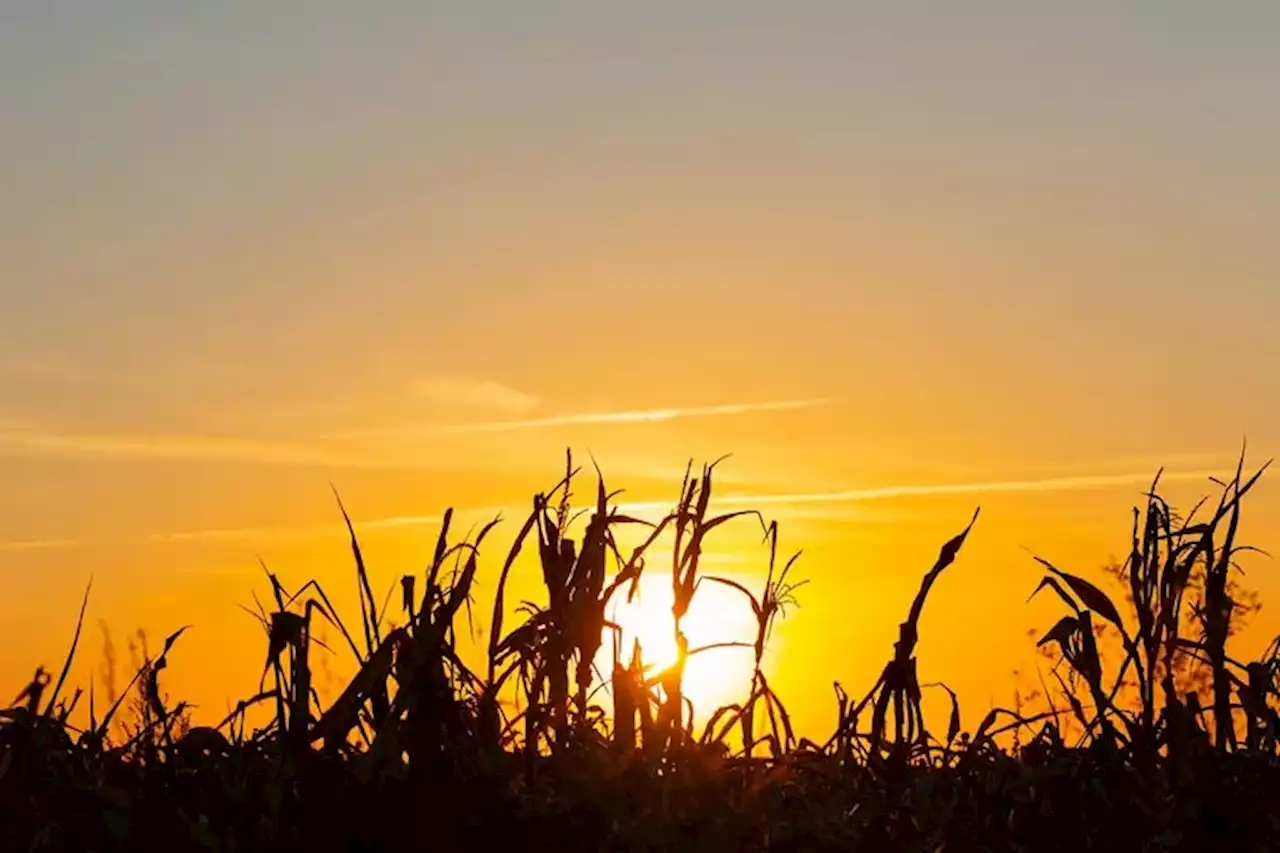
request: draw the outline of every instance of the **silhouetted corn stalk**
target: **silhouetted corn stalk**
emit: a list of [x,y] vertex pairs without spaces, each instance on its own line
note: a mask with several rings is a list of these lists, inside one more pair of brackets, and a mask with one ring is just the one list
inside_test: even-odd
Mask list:
[[[868,750],[873,757],[881,756],[886,746],[886,726],[890,706],[893,711],[893,741],[888,750],[889,759],[896,763],[904,763],[910,759],[914,746],[927,746],[927,732],[920,703],[922,696],[914,654],[919,635],[919,622],[927,596],[940,574],[952,564],[977,520],[978,510],[964,530],[944,545],[934,566],[924,577],[906,620],[900,626],[898,640],[895,644],[894,655],[883,671],[876,685],[857,707],[843,716],[856,724],[863,708],[872,702],[872,719]],[[853,731],[846,738],[857,734]]]
[[[766,525],[765,541],[769,548],[769,564],[763,592],[758,598],[740,583],[722,577],[705,576],[703,580],[719,583],[741,592],[748,600],[755,618],[757,628],[753,646],[754,664],[750,697],[740,706],[734,707],[730,722],[740,721],[744,753],[750,757],[756,742],[754,721],[756,706],[763,701],[770,723],[770,745],[772,757],[777,758],[794,748],[794,738],[789,715],[781,700],[770,687],[762,669],[765,647],[771,635],[777,617],[784,616],[787,606],[797,606],[795,591],[807,581],[792,584],[787,578],[801,552],[796,552],[779,571],[777,563],[778,530],[776,521]],[[723,735],[712,736],[713,727],[709,724],[704,739],[722,740]]]
[[689,645],[681,624],[689,610],[699,581],[699,569],[705,538],[714,529],[735,518],[751,515],[761,518],[759,513],[751,510],[732,512],[707,518],[713,487],[713,471],[722,459],[703,466],[700,478],[692,478],[692,463],[687,467],[681,489],[681,496],[674,514],[674,542],[672,554],[673,632],[677,658],[661,681],[664,697],[657,722],[657,735],[663,747],[674,749],[680,746],[687,734],[684,719],[683,672],[689,653]]
[[[1131,631],[1110,598],[1095,585],[1039,559],[1049,573],[1035,590],[1050,588],[1074,611],[1046,634],[1039,644],[1056,644],[1072,673],[1087,685],[1093,710],[1088,714],[1071,686],[1055,671],[1065,697],[1088,737],[1095,729],[1107,744],[1123,743],[1136,750],[1145,766],[1152,767],[1162,749],[1185,755],[1190,742],[1200,740],[1203,714],[1198,693],[1180,691],[1175,677],[1189,667],[1207,666],[1211,691],[1212,741],[1222,751],[1238,747],[1235,710],[1243,711],[1247,746],[1264,744],[1272,718],[1266,700],[1275,690],[1268,663],[1237,665],[1225,652],[1235,606],[1230,572],[1237,567],[1234,558],[1248,547],[1236,545],[1242,500],[1268,466],[1245,478],[1242,457],[1232,480],[1218,481],[1221,491],[1215,511],[1203,521],[1196,520],[1204,500],[1182,521],[1158,493],[1159,475],[1148,495],[1144,518],[1135,509],[1131,552],[1119,575],[1126,582],[1136,625]],[[1095,638],[1095,614],[1117,630],[1124,655],[1111,688],[1104,688],[1102,659]],[[1190,610],[1201,635],[1196,640],[1185,636],[1184,602],[1189,593],[1199,593]],[[1131,667],[1136,679],[1136,708],[1117,700]],[[1124,723],[1124,736],[1111,723],[1112,717]]]
[[[510,840],[624,848],[667,849],[685,842],[716,849],[1008,849],[1014,842],[1039,848],[1143,847],[1127,829],[1140,823],[1160,846],[1202,844],[1197,827],[1228,815],[1254,823],[1240,833],[1270,850],[1280,838],[1264,821],[1280,731],[1280,638],[1256,662],[1233,659],[1227,644],[1248,607],[1233,584],[1241,503],[1262,472],[1246,478],[1241,463],[1210,514],[1181,520],[1152,486],[1144,517],[1135,512],[1130,555],[1120,572],[1134,610],[1124,617],[1100,586],[1048,563],[1038,588],[1057,594],[1070,610],[1040,641],[1062,659],[1047,676],[1060,687],[1044,713],[1028,714],[1020,702],[988,712],[971,736],[961,730],[959,697],[944,685],[919,684],[915,657],[924,602],[977,521],[947,543],[920,585],[889,661],[872,691],[856,704],[837,682],[837,728],[824,748],[797,738],[784,705],[762,670],[774,622],[794,600],[793,557],[779,567],[777,525],[764,526],[770,562],[763,590],[700,573],[707,533],[746,512],[709,516],[714,463],[686,473],[675,508],[625,557],[613,535],[618,525],[646,524],[619,513],[601,475],[581,528],[572,507],[573,458],[567,455],[564,479],[534,502],[502,565],[478,676],[470,670],[458,621],[468,608],[494,521],[463,541],[450,543],[453,513],[446,512],[426,571],[397,579],[404,626],[384,628],[392,594],[379,606],[352,521],[340,503],[355,562],[361,626],[349,632],[319,583],[290,592],[269,571],[273,606],[252,612],[268,642],[257,694],[238,703],[218,726],[188,727],[185,704],[171,702],[160,685],[180,629],[153,660],[143,639],[137,673],[102,716],[90,688],[87,729],[71,724],[83,692],[60,696],[77,648],[86,602],[60,678],[40,670],[0,718],[0,805],[0,843],[14,849],[153,849],[151,831],[177,833],[172,849],[327,849],[348,839],[335,825],[379,845],[387,825],[407,833],[386,849],[417,849],[428,823],[434,839],[448,845],[457,825],[499,822]],[[675,665],[650,672],[638,641],[624,662],[618,627],[605,618],[614,595],[635,592],[654,542],[671,531]],[[696,740],[682,678],[689,658],[732,644],[754,648],[749,697],[713,712]],[[754,641],[690,648],[683,627],[703,579],[738,589],[757,620]],[[328,647],[312,632],[317,615],[339,628],[357,671],[326,708],[315,691],[312,667]],[[521,602],[513,628],[506,598],[509,576],[535,529],[546,602]],[[924,688],[945,690],[952,705],[945,736],[928,732],[921,706]],[[612,720],[593,699],[604,688],[595,666],[606,636],[612,636]],[[117,740],[109,735],[121,708],[134,713]],[[250,729],[248,713],[257,707],[270,721]],[[1084,734],[1076,747],[1064,742],[1074,721]],[[743,750],[733,755],[726,742],[739,731]],[[163,801],[168,811],[146,812],[149,801]]]

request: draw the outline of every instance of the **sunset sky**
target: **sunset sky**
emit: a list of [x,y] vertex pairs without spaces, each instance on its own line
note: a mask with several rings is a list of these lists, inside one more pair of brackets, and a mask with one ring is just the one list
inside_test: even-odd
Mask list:
[[[357,522],[379,587],[422,567],[447,505],[478,521],[506,508],[495,542],[504,551],[533,492],[557,480],[565,446],[594,455],[626,501],[674,501],[686,461],[728,454],[720,492],[780,520],[784,550],[803,548],[801,606],[780,632],[770,666],[805,726],[829,725],[832,679],[860,694],[873,685],[924,570],[980,503],[984,513],[960,561],[933,592],[922,628],[921,678],[958,687],[969,716],[1011,699],[1014,670],[1034,659],[1027,632],[1056,618],[1052,602],[1024,603],[1038,579],[1033,552],[1090,576],[1126,549],[1130,508],[1160,464],[1186,504],[1231,466],[1246,436],[1254,463],[1280,451],[1280,97],[1280,5],[1273,2],[966,3],[854,2],[440,2],[17,0],[0,5],[0,546],[0,688],[17,692],[36,664],[61,665],[85,582],[94,578],[78,684],[100,663],[104,619],[125,669],[127,634],[142,626],[153,639],[191,622],[163,683],[220,717],[227,699],[254,693],[264,647],[242,605],[263,587],[259,556],[293,585],[317,576],[351,602],[354,584],[329,483],[337,486]],[[765,564],[749,521],[722,536],[716,570],[757,584]],[[1245,519],[1247,540],[1280,547],[1280,493],[1264,480]],[[1247,583],[1280,601],[1276,566],[1256,559]],[[1241,643],[1262,644],[1280,625],[1266,609]],[[501,554],[489,553],[480,593],[491,592]],[[531,573],[516,581],[525,597],[537,594]]]

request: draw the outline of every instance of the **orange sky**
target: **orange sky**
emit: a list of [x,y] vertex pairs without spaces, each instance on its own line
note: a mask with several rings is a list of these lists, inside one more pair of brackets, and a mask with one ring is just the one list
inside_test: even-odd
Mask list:
[[[1088,575],[1126,547],[1129,509],[1158,465],[1170,467],[1172,495],[1187,504],[1232,464],[1244,435],[1259,463],[1280,447],[1276,375],[1280,200],[1277,14],[1267,3],[1222,12],[1191,4],[1124,3],[1104,11],[982,2],[925,13],[898,3],[654,4],[616,10],[585,2],[424,4],[415,10],[364,9],[337,3],[114,4],[110,13],[83,1],[8,6],[0,12],[0,112],[6,128],[0,200],[0,475],[0,622],[0,680],[16,692],[35,664],[61,661],[85,580],[95,579],[79,683],[99,661],[101,619],[110,623],[124,662],[126,632],[196,625],[174,655],[166,684],[214,713],[255,686],[262,643],[244,612],[263,558],[292,584],[317,576],[351,602],[352,579],[329,483],[342,489],[382,588],[422,565],[445,506],[479,519],[507,506],[496,543],[504,550],[530,493],[555,481],[565,446],[593,454],[628,501],[674,500],[685,461],[730,453],[720,489],[779,518],[785,547],[803,548],[801,606],[779,631],[770,666],[804,726],[829,725],[833,678],[857,692],[871,687],[924,570],[980,503],[984,513],[960,560],[936,588],[923,624],[921,678],[958,687],[970,715],[1011,697],[1013,670],[1034,660],[1026,631],[1054,618],[1052,602],[1024,603],[1038,578],[1032,552]],[[748,523],[715,550],[726,574],[759,581],[764,556]],[[1246,538],[1266,548],[1280,518],[1280,500],[1265,480],[1246,511]],[[1269,602],[1280,596],[1269,562],[1254,561],[1249,581]],[[1245,646],[1280,631],[1266,608]]]

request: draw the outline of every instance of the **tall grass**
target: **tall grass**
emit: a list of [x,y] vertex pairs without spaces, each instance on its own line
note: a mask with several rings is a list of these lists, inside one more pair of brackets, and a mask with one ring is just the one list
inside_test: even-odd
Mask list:
[[[535,849],[819,850],[824,849],[1163,849],[1280,843],[1280,821],[1269,815],[1280,747],[1280,639],[1258,661],[1240,662],[1227,649],[1240,606],[1236,563],[1242,503],[1263,471],[1217,482],[1218,495],[1181,518],[1158,493],[1159,478],[1133,521],[1129,558],[1114,572],[1125,587],[1125,613],[1100,585],[1041,560],[1046,575],[1032,594],[1056,594],[1065,613],[1039,643],[1054,662],[1045,710],[993,709],[972,732],[962,731],[959,698],[947,687],[952,709],[941,729],[925,719],[916,657],[922,613],[935,582],[959,557],[979,515],[943,546],[909,607],[880,678],[860,699],[835,684],[838,724],[824,743],[799,737],[762,664],[774,624],[797,599],[796,556],[780,558],[778,525],[751,511],[712,514],[715,463],[686,473],[671,511],[655,523],[623,514],[597,468],[592,502],[579,511],[573,487],[585,477],[568,456],[563,478],[539,495],[494,571],[496,589],[480,666],[461,654],[462,621],[474,620],[473,593],[497,520],[459,538],[447,511],[426,570],[400,579],[398,600],[375,597],[358,538],[344,507],[360,609],[349,624],[315,580],[290,590],[268,570],[269,604],[251,611],[263,629],[265,653],[258,688],[217,725],[192,726],[185,705],[168,706],[159,682],[184,628],[175,630],[101,713],[91,687],[87,727],[70,723],[84,693],[64,694],[90,594],[87,590],[66,661],[55,679],[41,667],[0,718],[0,840],[6,850],[203,849],[407,850],[462,843]],[[674,663],[655,672],[639,647],[621,649],[621,628],[607,619],[611,601],[633,596],[662,536],[670,536]],[[721,645],[750,645],[754,662],[744,700],[708,712],[700,731],[683,685],[686,660]],[[690,648],[683,624],[706,582],[737,591],[756,618],[755,641]],[[721,527],[756,524],[767,555],[767,576],[759,591],[703,571],[702,557]],[[312,677],[318,650],[352,655],[356,673],[332,702],[322,703]],[[527,550],[540,567],[544,596],[510,609],[506,593],[514,564]],[[340,643],[324,649],[314,630],[321,621],[336,630]],[[616,536],[622,528],[639,528],[638,545],[624,550]],[[265,724],[249,725],[251,708],[267,716]],[[597,667],[606,647],[612,667]]]

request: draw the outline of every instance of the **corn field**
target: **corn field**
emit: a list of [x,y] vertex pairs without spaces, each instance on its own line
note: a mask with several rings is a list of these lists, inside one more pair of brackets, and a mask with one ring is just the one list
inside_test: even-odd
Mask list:
[[[1280,639],[1258,661],[1237,661],[1227,647],[1239,609],[1236,574],[1242,504],[1263,470],[1215,483],[1216,495],[1182,516],[1159,495],[1159,477],[1133,517],[1127,559],[1114,573],[1126,591],[1118,603],[1094,582],[1043,562],[1044,578],[1030,594],[1057,596],[1064,614],[1038,643],[1052,662],[1044,710],[996,709],[966,732],[955,693],[947,720],[925,720],[916,657],[922,611],[936,579],[958,559],[979,515],[942,546],[907,611],[880,677],[868,692],[851,694],[836,683],[837,725],[824,741],[799,737],[762,664],[773,626],[798,597],[797,560],[779,554],[778,526],[755,512],[712,513],[715,464],[687,472],[671,511],[657,523],[624,515],[597,469],[592,502],[583,510],[573,506],[573,485],[589,478],[568,462],[562,480],[536,496],[509,549],[491,549],[496,522],[458,539],[447,512],[425,572],[403,576],[396,599],[379,603],[348,516],[360,613],[340,614],[318,582],[290,590],[269,572],[270,602],[258,611],[264,649],[260,687],[221,722],[192,726],[186,706],[167,702],[160,682],[183,630],[173,633],[110,704],[67,684],[89,597],[87,591],[70,652],[56,677],[41,668],[0,717],[0,846],[7,851],[202,850],[406,851],[427,849],[789,851],[860,850],[1256,850],[1280,848],[1280,816],[1269,796],[1280,789]],[[709,712],[699,725],[683,689],[685,662],[711,647],[691,648],[683,627],[694,599],[707,583],[733,589],[755,616],[754,667],[745,700]],[[649,561],[670,558],[675,663],[661,670],[645,665],[643,647],[621,648],[609,604],[634,594]],[[759,590],[703,571],[703,555],[726,524],[759,526],[769,565]],[[459,651],[481,565],[496,591],[480,665]],[[321,702],[312,671],[319,654],[351,655],[356,673],[331,702]],[[520,555],[536,556],[544,589],[541,599],[512,607],[505,589]],[[618,544],[623,528],[641,532],[632,548]],[[313,632],[323,624],[337,638],[330,649]],[[612,668],[597,665],[611,649]]]

